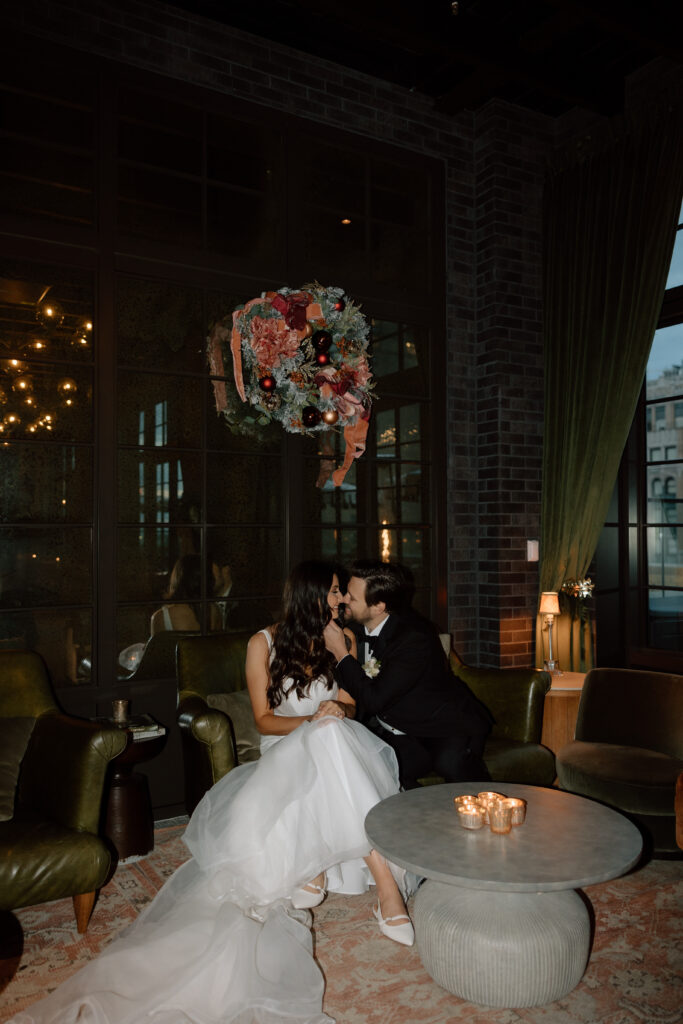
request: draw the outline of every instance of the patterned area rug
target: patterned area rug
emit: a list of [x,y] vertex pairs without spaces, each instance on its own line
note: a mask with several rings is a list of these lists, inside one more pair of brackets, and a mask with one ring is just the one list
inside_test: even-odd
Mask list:
[[[327,984],[324,1009],[341,1024],[444,1024],[461,1021],[480,1024],[678,1024],[683,1021],[683,861],[655,860],[628,876],[586,889],[596,914],[595,938],[588,968],[579,986],[557,1004],[518,1010],[479,1008],[440,989],[425,972],[416,948],[401,947],[380,936],[372,914],[372,893],[354,897],[330,896],[314,913],[315,950]],[[6,914],[0,945],[0,1018],[3,1022],[44,995],[97,954],[134,917],[189,854],[182,842],[183,825],[157,829],[155,850],[146,858],[118,868],[113,880],[102,890],[85,937],[77,934],[70,899]]]

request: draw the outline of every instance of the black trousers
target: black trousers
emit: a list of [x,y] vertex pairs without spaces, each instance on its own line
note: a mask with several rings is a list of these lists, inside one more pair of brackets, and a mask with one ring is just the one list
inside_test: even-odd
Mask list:
[[391,733],[378,723],[373,723],[376,734],[394,749],[398,761],[400,782],[404,789],[418,788],[419,780],[434,771],[448,782],[475,781],[491,781],[482,756],[484,740],[477,737],[458,736],[452,737],[416,737]]

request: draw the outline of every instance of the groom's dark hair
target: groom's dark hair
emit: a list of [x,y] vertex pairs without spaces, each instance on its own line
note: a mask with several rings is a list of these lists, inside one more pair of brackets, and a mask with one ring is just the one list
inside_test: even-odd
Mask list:
[[365,600],[368,605],[384,602],[388,612],[397,613],[405,611],[409,604],[411,595],[410,572],[397,564],[371,560],[358,560],[352,564],[349,571],[350,575],[364,580],[366,586]]

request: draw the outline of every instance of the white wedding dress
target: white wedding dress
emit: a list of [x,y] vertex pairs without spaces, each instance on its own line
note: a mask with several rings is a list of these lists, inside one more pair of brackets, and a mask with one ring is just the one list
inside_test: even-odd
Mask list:
[[[313,955],[309,913],[292,909],[289,894],[325,869],[330,891],[356,894],[366,890],[372,878],[362,858],[371,851],[362,825],[369,808],[399,790],[397,765],[393,750],[363,726],[351,720],[328,717],[304,723],[285,737],[262,737],[260,760],[234,769],[205,794],[189,822],[184,839],[193,856],[167,882],[139,918],[98,957],[44,999],[15,1016],[7,1024],[219,1024],[334,1024],[322,1010],[324,981]],[[290,692],[275,714],[304,715],[314,712],[321,701],[337,697],[336,683],[329,691],[322,680],[314,680],[303,699]],[[415,877],[394,871],[405,897],[415,887]]]

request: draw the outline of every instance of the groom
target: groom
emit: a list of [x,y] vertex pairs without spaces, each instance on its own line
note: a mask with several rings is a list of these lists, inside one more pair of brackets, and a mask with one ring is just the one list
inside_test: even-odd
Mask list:
[[335,674],[337,682],[356,700],[361,721],[373,716],[372,729],[394,749],[398,760],[401,783],[405,789],[417,788],[419,778],[434,770],[447,781],[487,781],[489,777],[482,755],[485,740],[491,728],[491,717],[463,682],[450,672],[437,633],[407,609],[407,578],[399,566],[381,562],[359,561],[352,566],[344,600],[351,618],[357,626],[358,660],[348,654],[343,632],[333,620],[325,629],[325,645],[338,661]]

